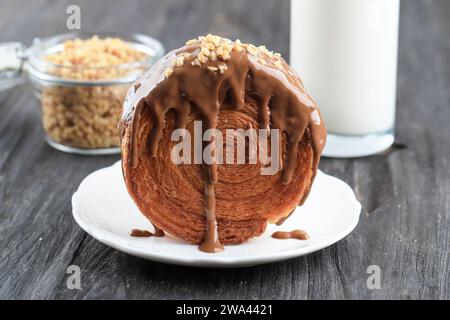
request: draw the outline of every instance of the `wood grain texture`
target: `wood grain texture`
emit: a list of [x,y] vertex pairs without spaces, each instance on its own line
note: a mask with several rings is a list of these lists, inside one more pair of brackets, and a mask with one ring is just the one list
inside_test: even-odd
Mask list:
[[[333,246],[311,255],[283,262],[249,268],[216,270],[179,267],[150,262],[123,254],[103,245],[83,232],[72,219],[70,199],[83,177],[92,171],[115,162],[118,156],[88,157],[69,155],[53,150],[44,143],[38,104],[28,84],[0,94],[0,298],[127,299],[205,298],[210,299],[347,299],[384,298],[415,299],[450,299],[450,92],[450,2],[446,0],[409,0],[402,2],[399,62],[397,137],[408,148],[395,150],[387,155],[351,160],[322,159],[321,169],[350,183],[364,207],[358,228],[344,240]],[[79,3],[82,11],[82,26],[84,30],[103,30],[144,33],[160,38],[167,48],[174,48],[196,35],[211,32],[256,43],[263,43],[287,56],[289,43],[289,1],[263,0],[230,0],[224,1],[194,0],[134,1],[22,1],[0,0],[0,41],[20,40],[28,44],[36,37],[65,32],[66,6]],[[72,264],[80,266],[82,273],[82,290],[68,290],[66,268]],[[366,286],[368,265],[379,265],[382,272],[381,290],[369,290]]]

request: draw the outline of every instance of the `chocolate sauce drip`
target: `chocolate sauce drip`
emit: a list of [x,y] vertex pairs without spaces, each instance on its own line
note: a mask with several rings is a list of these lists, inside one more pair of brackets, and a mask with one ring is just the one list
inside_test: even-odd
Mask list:
[[276,223],[277,226],[279,226],[283,224],[295,211],[296,208],[294,208],[287,216],[283,217],[278,221]]
[[158,237],[163,237],[165,234],[163,230],[159,228],[154,225],[153,225],[155,232],[154,230],[153,236]]
[[147,230],[133,229],[130,233],[129,235],[132,237],[152,237],[153,235],[153,233]]
[[205,238],[203,242],[199,247],[200,250],[205,252],[212,253],[223,251],[223,247],[219,240],[218,228],[217,227],[217,222],[215,214],[215,207],[216,203],[215,199],[214,184],[209,181],[205,183],[204,202],[204,208],[206,219],[206,233]]
[[[138,165],[139,157],[136,145],[140,116],[145,107],[151,111],[152,129],[149,144],[150,156],[155,157],[165,124],[166,113],[170,110],[176,111],[176,128],[185,128],[186,120],[193,110],[200,115],[207,129],[215,128],[222,103],[229,93],[236,111],[244,105],[246,95],[259,96],[260,106],[258,118],[260,128],[265,129],[271,128],[279,130],[287,135],[288,143],[285,163],[281,162],[282,170],[282,183],[289,184],[297,164],[297,152],[298,144],[307,129],[311,138],[314,154],[312,171],[316,172],[322,150],[325,144],[326,132],[319,112],[314,102],[304,89],[300,79],[293,69],[283,61],[281,67],[276,67],[275,61],[268,60],[264,64],[255,57],[244,51],[232,51],[230,59],[226,60],[227,70],[222,73],[208,71],[207,67],[215,67],[218,63],[209,61],[201,66],[193,66],[190,59],[181,67],[176,69],[167,79],[163,71],[171,66],[180,53],[198,53],[199,48],[195,46],[187,46],[169,53],[149,70],[129,92],[124,105],[124,110],[120,131],[123,136],[125,126],[131,125],[130,146],[130,163],[133,168]],[[215,202],[214,185],[218,182],[217,164],[207,165],[204,186],[204,211],[206,223],[206,236],[199,248],[203,251],[214,252],[224,250],[219,241],[218,227],[215,211]],[[301,205],[309,193],[305,192]]]
[[153,237],[151,236],[158,237],[162,237],[165,235],[163,230],[159,229],[158,227],[154,226],[155,231],[153,233],[147,230],[136,229],[132,229],[131,233],[130,231],[130,236],[133,237]]
[[307,240],[310,238],[308,234],[305,231],[301,230],[295,230],[288,232],[282,231],[278,231],[272,234],[272,238],[279,239],[292,239],[303,240]]

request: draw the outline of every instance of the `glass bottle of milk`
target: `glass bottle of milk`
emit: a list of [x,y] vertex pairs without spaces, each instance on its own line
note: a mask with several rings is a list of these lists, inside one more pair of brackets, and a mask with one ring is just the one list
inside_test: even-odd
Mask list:
[[308,91],[319,105],[328,131],[328,140],[324,152],[324,156],[341,157],[358,157],[377,153],[388,149],[394,141],[394,129],[396,93],[399,10],[400,0],[291,0],[291,49],[290,53],[291,65],[296,68]]

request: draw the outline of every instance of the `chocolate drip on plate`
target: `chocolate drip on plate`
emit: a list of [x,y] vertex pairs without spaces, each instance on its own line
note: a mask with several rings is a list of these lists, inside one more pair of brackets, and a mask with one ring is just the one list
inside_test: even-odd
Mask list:
[[282,231],[278,231],[272,234],[272,238],[284,240],[285,239],[292,239],[303,240],[307,240],[310,238],[308,234],[305,231],[301,230],[295,230],[288,232]]
[[133,237],[150,237],[154,236],[156,237],[160,237],[164,236],[164,232],[162,230],[155,227],[155,232],[153,233],[147,230],[135,229],[134,229],[130,232],[130,236]]

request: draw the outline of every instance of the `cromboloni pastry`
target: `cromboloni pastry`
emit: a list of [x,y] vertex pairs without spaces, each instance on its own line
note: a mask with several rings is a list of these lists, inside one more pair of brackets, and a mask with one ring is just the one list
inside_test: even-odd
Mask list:
[[[238,244],[260,235],[265,231],[267,223],[282,223],[298,205],[303,204],[311,188],[326,139],[326,133],[320,113],[314,101],[306,92],[298,75],[279,55],[264,48],[211,35],[186,42],[185,46],[169,53],[151,68],[128,92],[120,125],[123,174],[129,192],[142,213],[159,229],[187,242],[199,245],[200,251],[217,252],[223,250],[223,245]],[[273,172],[263,174],[269,163],[259,157],[254,161],[250,140],[278,165]],[[172,154],[183,140],[189,148],[183,149],[183,159],[196,158],[190,162],[176,163]],[[250,134],[243,139],[229,140],[250,129],[261,133],[256,140]],[[238,161],[239,151],[238,141],[246,141],[244,164]],[[205,161],[204,154],[209,154],[213,160]],[[180,135],[174,134],[177,129],[184,129]]]

